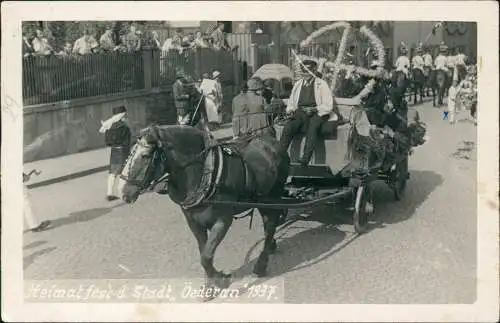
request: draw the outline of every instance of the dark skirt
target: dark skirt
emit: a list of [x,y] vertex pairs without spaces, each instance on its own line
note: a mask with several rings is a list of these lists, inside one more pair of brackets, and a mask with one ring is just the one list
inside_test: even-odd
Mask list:
[[117,175],[120,174],[124,166],[130,152],[130,149],[127,147],[111,147],[110,162],[110,164],[109,173]]

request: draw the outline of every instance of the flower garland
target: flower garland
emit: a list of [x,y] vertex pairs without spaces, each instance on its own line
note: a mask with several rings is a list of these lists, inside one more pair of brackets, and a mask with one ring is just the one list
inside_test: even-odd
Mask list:
[[[340,71],[345,69],[349,73],[354,73],[372,78],[365,86],[363,90],[354,97],[356,99],[362,99],[371,93],[376,83],[374,78],[383,76],[384,72],[383,66],[385,61],[385,53],[383,44],[379,38],[366,26],[362,26],[360,29],[361,34],[368,38],[377,55],[377,59],[375,63],[378,67],[374,70],[372,70],[352,65],[341,64],[344,54],[346,51],[348,37],[352,29],[351,25],[346,22],[338,22],[325,26],[310,34],[305,40],[301,42],[300,46],[303,47],[310,45],[313,40],[324,33],[340,28],[344,28],[337,56],[334,62],[327,61],[323,64],[326,69],[326,78],[331,79],[330,86],[333,93],[336,88],[336,82]],[[294,52],[294,56],[298,57]]]

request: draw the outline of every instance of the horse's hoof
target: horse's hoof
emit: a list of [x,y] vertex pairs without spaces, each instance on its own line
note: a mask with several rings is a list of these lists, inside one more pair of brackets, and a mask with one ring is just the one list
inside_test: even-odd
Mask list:
[[267,275],[267,271],[265,267],[266,266],[258,266],[258,265],[254,267],[252,274],[253,277],[256,277],[261,278],[266,276]]
[[228,288],[231,284],[231,280],[232,276],[230,273],[218,272],[214,278],[213,279],[213,284],[218,287],[224,289],[224,288]]
[[265,277],[267,273],[266,272],[264,269],[263,271],[253,272],[252,271],[251,277],[256,278],[261,278]]

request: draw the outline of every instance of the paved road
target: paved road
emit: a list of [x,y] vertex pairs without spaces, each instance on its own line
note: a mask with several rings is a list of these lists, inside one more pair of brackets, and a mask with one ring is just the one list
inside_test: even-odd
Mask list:
[[[303,220],[295,222],[278,232],[278,253],[271,258],[269,270],[271,274],[284,279],[287,302],[302,303],[471,303],[475,301],[476,239],[476,129],[470,122],[460,122],[453,126],[442,120],[439,111],[426,104],[418,108],[428,125],[429,142],[416,150],[410,161],[411,178],[403,201],[395,202],[391,191],[381,183],[375,193],[376,213],[373,218],[373,230],[361,236],[355,236],[348,219],[349,214],[327,208],[315,210]],[[104,200],[106,173],[100,173],[82,178],[31,190],[32,203],[39,217],[55,220],[53,228],[45,232],[24,234],[24,266],[26,279],[141,278],[166,278],[200,276],[202,272],[199,264],[197,246],[179,210],[167,197],[150,194],[141,197],[136,204],[129,206],[119,202],[109,203]],[[262,227],[259,218],[255,218],[253,227],[249,230],[248,219],[236,221],[216,254],[216,267],[234,271],[236,277],[249,274],[261,245]]]

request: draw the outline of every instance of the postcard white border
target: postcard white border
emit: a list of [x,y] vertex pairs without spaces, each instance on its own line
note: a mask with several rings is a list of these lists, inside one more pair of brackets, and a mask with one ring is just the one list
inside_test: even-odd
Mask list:
[[[218,321],[457,321],[493,321],[497,318],[499,297],[498,263],[498,106],[498,2],[433,1],[429,2],[406,1],[290,2],[280,1],[216,2],[17,2],[2,2],[2,152],[1,156],[2,172],[2,317],[8,321]],[[22,148],[21,34],[21,20],[132,20],[150,20],[339,20],[458,20],[478,22],[479,97],[478,156],[478,299],[474,305],[309,305],[243,305],[207,304],[193,305],[171,304],[23,304],[22,263]]]

